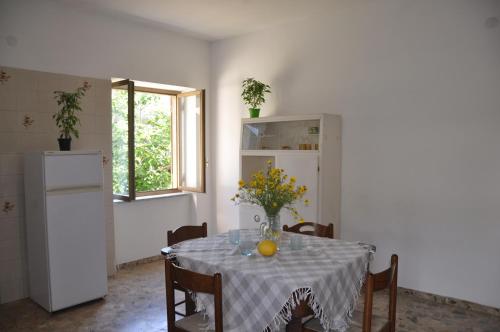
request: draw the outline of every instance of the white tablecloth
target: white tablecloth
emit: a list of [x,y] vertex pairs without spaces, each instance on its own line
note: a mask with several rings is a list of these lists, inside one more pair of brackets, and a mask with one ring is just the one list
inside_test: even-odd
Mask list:
[[[348,327],[349,315],[356,303],[368,266],[369,250],[357,243],[303,235],[303,250],[291,250],[288,245],[291,233],[283,232],[280,251],[274,257],[262,257],[257,253],[252,257],[242,256],[237,246],[229,243],[227,233],[183,242],[173,247],[173,253],[180,265],[190,270],[210,275],[220,271],[222,275],[224,331],[274,331],[282,328],[291,317],[291,312],[300,301],[309,297],[309,305],[321,321],[324,328],[343,331]],[[205,309],[212,323],[214,307],[213,295],[198,294],[196,298],[197,306]],[[242,230],[240,235],[258,241],[257,230]]]

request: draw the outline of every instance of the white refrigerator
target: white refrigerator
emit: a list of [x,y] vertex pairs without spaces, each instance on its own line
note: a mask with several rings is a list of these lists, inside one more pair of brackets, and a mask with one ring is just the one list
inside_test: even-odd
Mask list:
[[48,151],[27,153],[24,162],[26,228],[27,237],[29,284],[30,298],[50,312],[55,311],[105,296],[107,291],[106,248],[103,190],[102,152],[98,151]]

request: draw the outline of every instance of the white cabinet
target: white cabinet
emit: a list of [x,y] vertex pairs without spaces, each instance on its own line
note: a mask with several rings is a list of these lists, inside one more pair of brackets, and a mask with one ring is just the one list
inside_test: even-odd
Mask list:
[[[253,173],[266,169],[267,161],[271,160],[274,167],[283,168],[289,176],[295,176],[298,184],[308,186],[308,191],[305,197],[310,201],[309,206],[305,206],[301,203],[296,204],[299,214],[307,221],[317,222],[323,224],[333,223],[336,235],[340,234],[340,177],[341,155],[341,116],[328,114],[308,115],[282,116],[242,120],[242,130],[240,152],[240,176],[244,181],[248,181]],[[260,207],[242,204],[239,207],[239,228],[257,228],[254,215],[259,215],[260,220],[264,220],[265,213]],[[287,210],[283,209],[280,215],[282,224],[294,225],[295,221]]]

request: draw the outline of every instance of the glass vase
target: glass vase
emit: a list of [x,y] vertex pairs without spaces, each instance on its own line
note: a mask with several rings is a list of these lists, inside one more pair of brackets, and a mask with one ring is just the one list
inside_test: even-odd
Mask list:
[[263,234],[265,239],[267,239],[271,240],[275,242],[277,246],[278,251],[279,250],[282,230],[281,227],[280,218],[279,214],[271,216],[272,215],[266,215],[266,226],[264,234]]

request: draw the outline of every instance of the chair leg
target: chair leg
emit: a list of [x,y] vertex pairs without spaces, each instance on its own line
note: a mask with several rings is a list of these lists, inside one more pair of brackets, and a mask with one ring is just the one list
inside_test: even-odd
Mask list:
[[196,305],[191,296],[188,292],[185,292],[185,300],[186,316],[189,316],[195,313],[196,309]]

